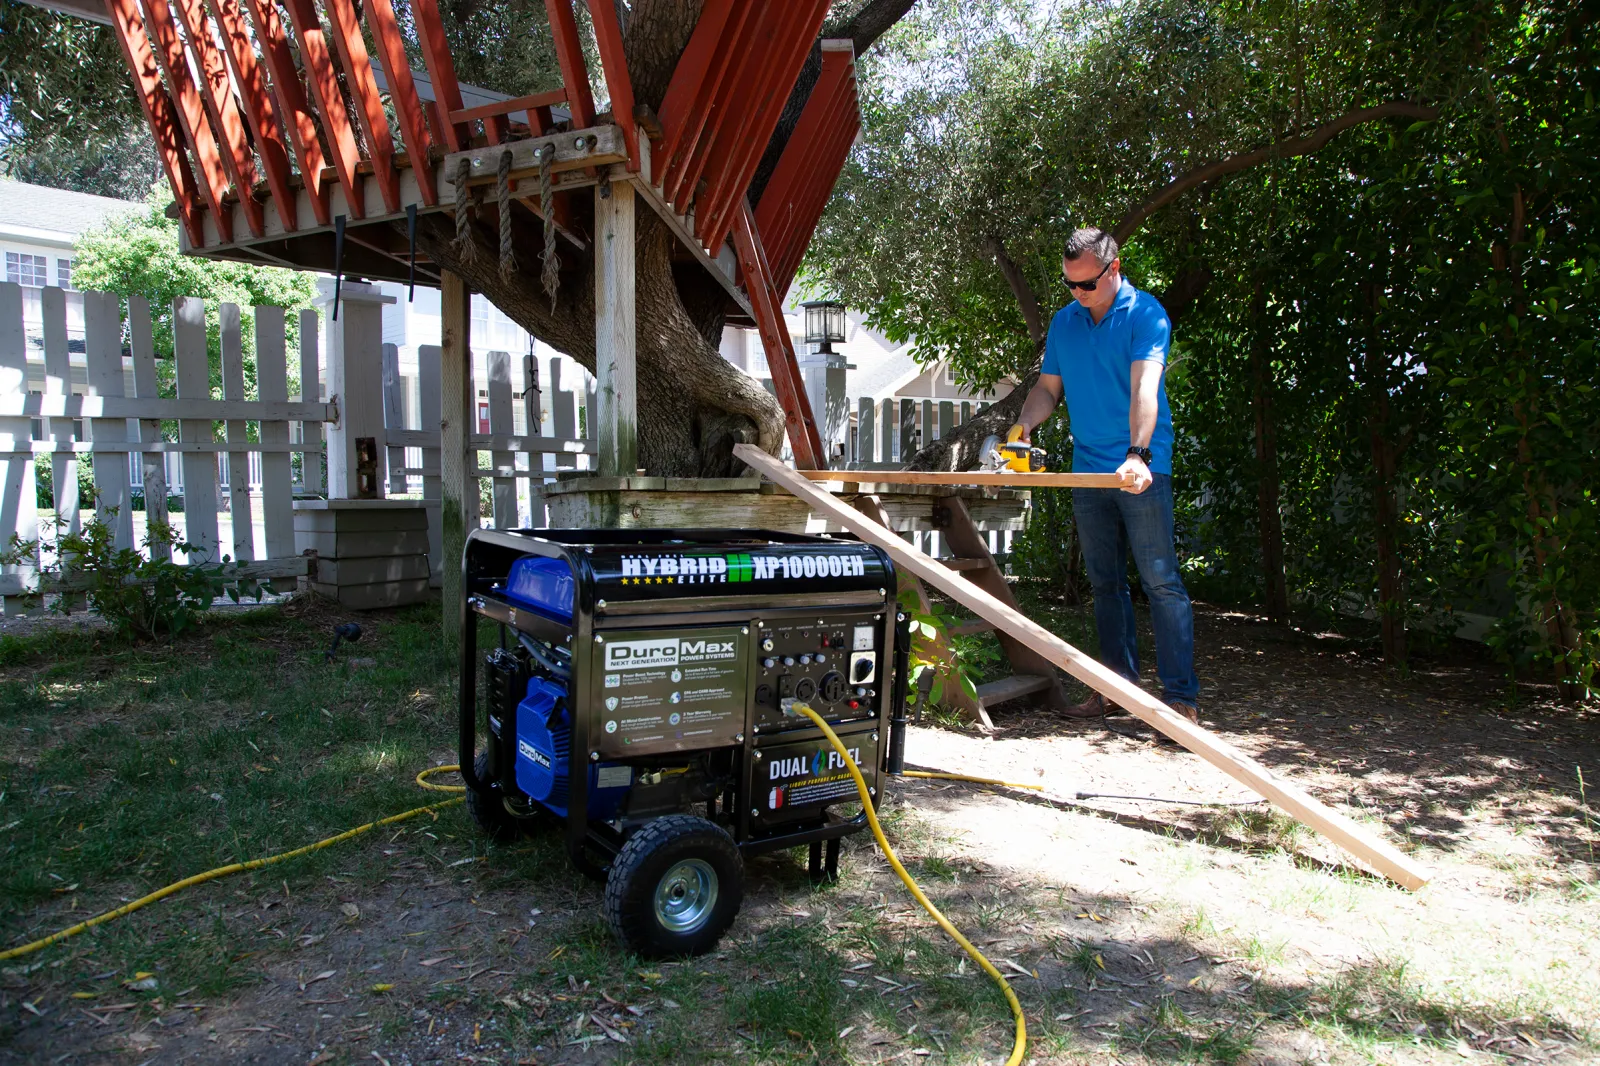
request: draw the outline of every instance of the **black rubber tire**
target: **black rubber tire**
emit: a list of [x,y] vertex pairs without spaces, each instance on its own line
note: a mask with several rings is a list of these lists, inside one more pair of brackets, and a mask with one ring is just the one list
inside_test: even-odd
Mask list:
[[[743,862],[739,850],[727,832],[706,819],[690,815],[671,815],[649,822],[630,837],[611,866],[605,894],[605,913],[616,935],[631,950],[646,959],[701,955],[713,949],[737,917],[743,894]],[[658,885],[681,862],[696,860],[714,874],[716,895],[703,918],[690,929],[673,929],[662,921],[655,904]]]
[[[479,829],[492,840],[499,843],[509,843],[518,839],[523,831],[520,821],[506,810],[498,787],[486,793],[479,793],[469,787],[465,795],[465,805],[470,816]],[[477,754],[474,763],[474,771],[480,781],[487,781],[490,775],[489,758],[487,751]]]

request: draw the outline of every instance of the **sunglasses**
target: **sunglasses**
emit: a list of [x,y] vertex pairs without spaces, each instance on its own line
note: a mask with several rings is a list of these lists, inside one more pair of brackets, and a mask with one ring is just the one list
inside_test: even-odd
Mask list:
[[1110,268],[1112,264],[1108,262],[1094,278],[1083,281],[1074,281],[1066,278],[1066,284],[1070,290],[1094,291],[1097,287],[1098,281]]

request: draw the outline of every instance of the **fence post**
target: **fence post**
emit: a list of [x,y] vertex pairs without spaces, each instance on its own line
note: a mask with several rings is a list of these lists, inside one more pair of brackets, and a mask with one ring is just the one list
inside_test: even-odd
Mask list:
[[[0,418],[0,449],[9,454],[0,454],[0,537],[8,541],[13,533],[22,543],[38,540],[37,496],[30,418],[21,416]],[[17,283],[0,283],[0,395],[28,396],[26,352],[21,287]],[[37,548],[26,561],[0,567],[0,585],[4,586],[3,609],[6,616],[24,613],[25,601],[15,594],[33,588],[37,575]]]
[[910,399],[901,399],[900,404],[900,446],[897,458],[900,463],[904,464],[909,462],[916,449],[916,403]]
[[[160,392],[154,356],[152,327],[148,299],[138,296],[128,298],[128,320],[134,379],[135,396],[141,399],[160,399]],[[140,453],[148,551],[151,559],[170,559],[170,547],[163,541],[149,541],[149,530],[154,525],[165,525],[169,522],[168,505],[167,453],[156,450]],[[140,443],[157,444],[163,440],[160,419],[140,419],[136,422]]]
[[[300,398],[302,402],[319,402],[323,400],[319,368],[320,360],[317,311],[304,308],[299,314],[299,351],[301,367]],[[321,422],[301,422],[301,440],[308,450],[302,454],[302,490],[309,495],[323,492],[323,452],[324,429]]]
[[[328,432],[328,475],[329,499],[378,498],[386,478],[386,438],[383,420],[382,357],[382,306],[398,302],[370,285],[348,281],[343,284],[338,321],[329,332],[328,357],[328,391],[331,398],[337,397],[339,419]],[[358,448],[362,440],[370,440],[375,467],[370,485],[360,483]]]
[[[577,437],[576,392],[563,388],[562,359],[558,357],[551,360],[551,390],[552,420],[555,437],[559,439],[572,439]],[[554,463],[557,469],[574,469],[577,464],[576,458],[572,453],[558,452]]]
[[[381,347],[382,357],[382,385],[384,425],[387,431],[399,432],[407,429],[404,382],[399,371],[398,346],[385,342]],[[385,455],[388,477],[386,496],[404,495],[407,487],[407,475],[397,471],[406,466],[404,448],[386,447]]]
[[938,411],[938,436],[934,439],[941,439],[955,428],[955,408],[953,403],[949,401],[944,401],[939,404]]
[[469,437],[475,427],[475,404],[472,390],[470,293],[463,278],[447,270],[441,277],[441,483],[442,547],[441,568],[443,633],[448,642],[458,640],[464,611],[461,568],[467,531],[478,526],[479,507],[475,452],[469,450]]
[[894,458],[896,434],[896,418],[895,405],[893,399],[884,399],[879,405],[879,430],[880,436],[879,461],[886,464],[892,463]]
[[[125,389],[121,350],[121,322],[119,300],[115,294],[87,291],[83,296],[84,304],[87,392],[92,396],[123,398]],[[113,530],[113,544],[120,549],[133,548],[132,513],[127,453],[108,450],[100,453],[93,467],[96,517]],[[93,444],[125,445],[128,437],[126,417],[94,418],[90,427]]]
[[[262,452],[262,499],[266,557],[273,560],[292,558],[296,553],[293,507],[293,484],[291,454],[286,451]],[[262,402],[287,402],[288,392],[284,309],[276,306],[259,306],[254,309],[254,330],[258,396]],[[290,441],[289,422],[261,420],[259,433],[263,445],[288,445]],[[272,578],[274,592],[292,592],[296,587],[296,578]],[[316,456],[308,455],[305,459],[316,460]]]
[[[514,436],[512,397],[509,354],[503,351],[490,351],[487,358],[489,430],[491,436]],[[491,463],[494,473],[492,485],[494,529],[514,528],[518,523],[518,509],[514,473],[508,476],[507,471],[514,470],[515,453],[501,449],[490,449]]]
[[[184,539],[195,547],[189,562],[220,560],[217,514],[217,464],[214,452],[183,452],[182,457],[184,520]],[[201,299],[180,296],[174,302],[175,367],[179,399],[207,400],[211,399],[205,308]],[[179,421],[180,442],[213,443],[211,418],[186,418]]]
[[[225,422],[229,450],[225,453],[228,473],[230,518],[233,557],[236,562],[254,561],[253,519],[249,487],[249,452],[233,450],[236,446],[248,442],[247,421],[243,419],[230,419]],[[219,309],[223,390],[225,399],[242,401],[246,399],[244,388],[241,315],[239,307],[232,303],[222,303]]]
[[[423,499],[431,504],[427,509],[431,583],[439,581],[442,556],[441,478],[440,474],[441,450],[437,443],[433,447],[422,447],[422,475]],[[417,348],[419,392],[419,423],[422,430],[433,435],[436,443],[441,432],[441,349],[437,346],[428,345]]]
[[876,404],[870,397],[863,397],[859,400],[858,409],[857,440],[857,463],[862,465],[874,462],[876,457],[875,448],[875,422]]
[[[45,395],[71,396],[71,379],[67,340],[64,291],[56,286],[42,289],[41,298],[45,354]],[[74,533],[80,532],[80,506],[76,456],[69,452],[51,454],[53,497],[57,530]],[[73,420],[69,418],[52,418],[45,420],[48,424],[47,437],[56,448],[71,448],[74,436]]]

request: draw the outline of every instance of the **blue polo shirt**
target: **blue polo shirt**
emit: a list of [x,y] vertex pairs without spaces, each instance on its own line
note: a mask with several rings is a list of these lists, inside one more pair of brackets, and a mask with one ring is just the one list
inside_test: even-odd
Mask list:
[[[1124,278],[1111,308],[1098,324],[1076,299],[1054,315],[1048,335],[1040,373],[1060,375],[1074,443],[1073,472],[1113,473],[1125,460],[1130,441],[1131,367],[1135,361],[1148,360],[1166,364],[1170,346],[1170,321],[1156,297],[1136,288]],[[1173,429],[1163,377],[1159,390],[1157,423],[1149,446],[1153,454],[1152,473],[1172,474]]]

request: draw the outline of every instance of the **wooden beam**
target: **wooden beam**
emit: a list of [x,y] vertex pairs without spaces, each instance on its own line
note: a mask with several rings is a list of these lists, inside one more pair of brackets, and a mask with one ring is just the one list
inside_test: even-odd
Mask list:
[[862,539],[885,550],[896,563],[1035,650],[1069,673],[1326,837],[1356,858],[1404,887],[1415,890],[1427,883],[1432,873],[1381,838],[1318,801],[1203,728],[1193,724],[1138,687],[1010,607],[940,566],[934,559],[904,543],[898,536],[836,499],[755,446],[737,443],[733,453],[754,469],[829,516]]
[[368,20],[382,55],[390,97],[394,107],[402,139],[408,158],[415,161],[414,172],[424,204],[433,207],[437,202],[437,186],[432,161],[432,142],[411,71],[405,45],[390,0],[372,0],[368,10]]
[[290,181],[291,175],[288,156],[275,106],[246,28],[238,0],[211,0],[211,9],[224,45],[226,58],[278,212],[286,230],[298,229],[296,198]]
[[[263,60],[271,77],[272,90],[282,115],[283,126],[295,151],[299,174],[309,195],[314,216],[318,225],[330,225],[328,189],[321,175],[326,164],[320,145],[316,120],[312,113],[275,4],[264,0],[246,0]],[[193,242],[198,247],[204,247],[202,240]]]
[[243,120],[237,106],[230,77],[212,36],[203,4],[198,0],[176,0],[178,15],[184,27],[188,48],[194,60],[202,104],[220,138],[224,165],[238,194],[240,207],[252,234],[259,237],[265,231],[262,205],[255,199],[254,190],[258,176]]
[[352,219],[365,218],[365,204],[362,179],[357,170],[360,156],[353,128],[350,122],[321,21],[312,0],[285,0],[284,8],[288,12],[306,71],[306,79],[318,109],[338,180],[345,193],[347,212]]
[[462,609],[462,558],[468,531],[477,527],[479,514],[478,487],[472,473],[476,468],[476,454],[468,455],[468,438],[476,426],[471,380],[470,293],[463,278],[446,270],[441,283],[441,388],[442,410],[440,422],[441,580],[444,637],[452,644],[459,638]]
[[1021,489],[1084,487],[1089,488],[1120,488],[1124,483],[1117,474],[1032,473],[962,471],[951,472],[895,470],[865,470],[851,471],[802,469],[794,472],[810,480],[821,482],[850,482],[862,485],[862,491],[868,491],[866,485],[926,485],[991,487]]
[[636,123],[633,114],[635,102],[623,46],[623,37],[615,5],[606,3],[589,5],[590,13],[603,73],[609,91],[613,121],[621,128],[628,151],[628,171],[638,172],[640,168],[640,156]]
[[[415,27],[437,106],[435,110],[442,117],[463,108],[463,100],[436,0],[414,0],[411,5]],[[470,131],[463,125],[444,121],[441,130],[447,151],[458,152],[470,146]]]
[[451,112],[448,117],[451,123],[465,123],[475,120],[506,116],[512,112],[540,108],[545,108],[567,102],[567,95],[565,89],[542,93],[495,102]]
[[149,28],[155,46],[155,54],[167,77],[177,115],[199,168],[201,187],[219,233],[225,242],[231,242],[233,236],[232,215],[225,202],[229,180],[215,135],[211,127],[190,70],[187,53],[178,35],[171,11],[165,0],[145,0]]
[[567,95],[572,127],[577,130],[593,125],[594,105],[581,44],[572,7],[572,0],[544,0],[555,44],[559,66]]
[[597,404],[596,430],[600,476],[630,476],[636,470],[637,454],[635,279],[635,196],[632,182],[618,181],[597,185],[595,204],[595,305]]
[[398,173],[394,165],[394,146],[386,115],[372,71],[372,66],[352,0],[324,0],[324,7],[333,28],[333,38],[343,66],[346,81],[363,134],[374,177],[388,213],[401,211]]

